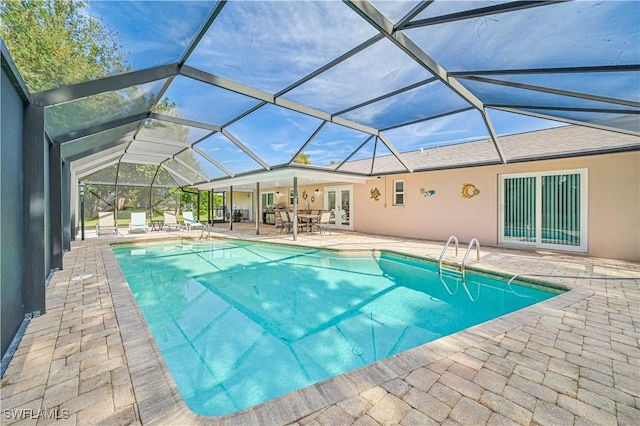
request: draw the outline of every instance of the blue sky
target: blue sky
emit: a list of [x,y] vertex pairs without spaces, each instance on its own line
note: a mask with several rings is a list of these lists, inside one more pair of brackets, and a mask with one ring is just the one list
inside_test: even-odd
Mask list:
[[[640,64],[640,1],[594,1],[584,0],[409,30],[405,34],[448,71],[627,64]],[[342,2],[229,1],[188,61],[188,65],[273,94],[277,93],[321,66],[377,34],[374,29]],[[136,70],[178,61],[216,2],[128,1],[90,1],[87,11],[102,20],[118,33],[124,49],[130,53],[129,63]],[[325,112],[333,113],[433,76],[428,71],[385,39],[282,96]],[[228,128],[232,133],[269,163],[282,163],[300,147],[320,124],[320,120],[274,106],[266,106]],[[383,128],[468,107],[468,103],[439,81],[350,112],[342,117],[375,128]],[[179,76],[165,94],[178,104],[178,113],[186,118],[219,126],[257,104],[257,100]],[[488,137],[488,132],[479,112],[474,110],[387,131],[388,139],[403,151]],[[599,73],[585,74],[491,76],[511,81],[639,101],[640,95],[638,73]],[[482,101],[512,103],[514,98],[541,105],[562,104],[556,96],[462,80],[462,84],[477,92]],[[351,132],[325,128],[308,149],[314,156],[339,157],[363,140],[362,135],[346,142]],[[523,132],[560,125],[564,123],[490,110],[489,115],[499,135]],[[492,1],[459,2],[435,1],[418,18],[496,4]],[[415,6],[415,1],[373,2],[394,23]],[[592,107],[595,101],[571,100],[571,106]],[[225,161],[231,162],[237,151],[231,147]]]

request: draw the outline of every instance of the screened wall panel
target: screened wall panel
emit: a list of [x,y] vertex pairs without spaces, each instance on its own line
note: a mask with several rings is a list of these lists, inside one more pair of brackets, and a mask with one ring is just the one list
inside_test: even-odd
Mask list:
[[83,180],[84,182],[94,184],[100,184],[115,185],[116,181],[118,168],[118,164],[114,164],[107,167],[87,176]]
[[109,122],[142,113],[150,110],[156,101],[157,96],[164,84],[164,81],[157,81],[119,90],[102,93],[46,108],[45,113],[46,128],[49,135],[54,138],[60,135],[86,128],[95,125]]
[[341,2],[328,1],[316,2],[241,2],[228,2],[186,64],[270,93],[276,93],[376,34],[376,30]]
[[[299,149],[321,124],[321,120],[293,111],[277,107],[273,105],[266,105],[237,122],[228,127],[229,132],[261,158],[265,162],[270,165],[274,165],[288,163]],[[295,127],[290,125],[295,122]]]
[[[185,41],[192,39],[203,24],[206,17],[218,1],[202,0],[189,2],[188,8],[183,1],[164,1],[151,4],[146,2],[132,1],[105,2],[99,1],[88,1],[88,13],[98,18],[119,35],[119,40],[124,50],[127,54],[125,65],[127,70],[141,70],[168,63],[177,62],[184,51]],[[113,69],[110,74],[117,74],[122,69]]]
[[[284,95],[285,98],[307,105],[312,105],[321,110],[335,114],[342,110],[393,92],[432,77],[432,74],[403,52],[399,50],[388,40],[383,39],[375,44]],[[382,67],[375,64],[386,64]]]
[[150,186],[157,171],[158,167],[154,165],[146,165],[127,163],[122,162],[120,165],[118,171],[118,179],[117,181],[118,185],[137,185]]
[[313,165],[321,166],[333,169],[350,156],[364,143],[372,136],[332,123],[327,123],[315,136],[303,151],[309,162]]
[[186,117],[204,123],[221,126],[243,113],[258,105],[260,101],[250,97],[184,76],[177,76],[165,94],[165,96],[175,102],[175,108],[169,111],[164,111],[154,108],[154,112],[181,117]]
[[87,183],[85,189],[85,195],[84,212],[85,221],[92,222],[98,222],[98,216],[100,212],[114,212],[117,206],[116,189],[116,185],[109,185],[94,183]]
[[197,170],[202,176],[209,180],[220,177],[227,176],[226,174],[197,152],[193,150],[186,150],[177,155],[175,158],[188,165],[193,169]]
[[[448,71],[491,70],[526,68],[544,68],[620,64],[640,64],[640,49],[630,48],[629,40],[640,40],[640,9],[635,1],[610,1],[604,2],[576,1],[572,2],[552,2],[548,5],[484,17],[456,21],[406,30],[407,35]],[[448,8],[469,2],[436,1],[434,6]],[[424,13],[430,13],[428,7]]]

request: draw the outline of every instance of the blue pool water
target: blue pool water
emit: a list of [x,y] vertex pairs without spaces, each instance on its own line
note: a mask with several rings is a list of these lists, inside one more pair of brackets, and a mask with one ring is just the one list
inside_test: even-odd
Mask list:
[[114,253],[165,360],[186,403],[195,413],[206,416],[229,414],[343,373],[551,297],[557,293],[515,285],[468,273],[465,286],[458,282],[459,274],[445,274],[441,280],[434,265],[404,257],[382,253],[348,255],[313,249],[245,242],[216,241],[208,243],[116,247]]

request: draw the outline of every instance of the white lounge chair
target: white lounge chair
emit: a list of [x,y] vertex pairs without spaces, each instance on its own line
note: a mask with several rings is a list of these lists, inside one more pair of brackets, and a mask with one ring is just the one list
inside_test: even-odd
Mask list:
[[96,226],[96,234],[99,236],[109,234],[117,234],[117,226],[115,222],[114,215],[113,211],[98,212],[98,223]]
[[204,228],[204,224],[195,220],[194,215],[192,211],[184,211],[183,214],[183,218],[184,224],[187,230],[191,230],[195,229],[196,230],[200,229],[200,230]]
[[163,214],[164,214],[164,220],[163,229],[169,231],[173,228],[178,229],[183,229],[182,225],[177,221],[177,218],[176,213],[172,212],[165,211]]
[[131,219],[129,227],[129,234],[141,232],[148,233],[148,227],[146,217],[146,212],[131,212]]

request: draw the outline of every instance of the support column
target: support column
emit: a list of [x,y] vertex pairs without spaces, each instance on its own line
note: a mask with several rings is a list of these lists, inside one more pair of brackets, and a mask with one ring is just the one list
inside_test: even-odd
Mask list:
[[65,161],[62,165],[62,212],[63,234],[63,251],[71,251],[71,243],[73,234],[71,216],[71,177],[70,164]]
[[260,183],[256,181],[256,192],[255,211],[254,217],[256,225],[256,235],[260,235],[260,230],[261,208]]
[[233,230],[233,186],[230,186],[229,197],[229,201],[228,205],[229,205],[229,213],[230,230]]
[[23,132],[23,148],[24,238],[23,251],[24,259],[29,259],[24,263],[23,282],[23,300],[25,313],[45,313],[45,282],[47,274],[45,270],[45,243],[47,239],[45,233],[45,211],[48,207],[45,203],[45,150],[44,107],[31,104],[26,106],[24,111]]
[[200,190],[197,190],[197,212],[196,210],[197,217],[196,219],[199,223],[200,219],[200,207],[201,203]]
[[62,185],[62,170],[61,145],[49,145],[50,152],[49,159],[49,199],[50,241],[50,265],[51,269],[63,269],[63,221],[62,212],[63,208]]
[[69,205],[70,213],[71,237],[71,241],[76,241],[77,233],[79,225],[78,224],[78,204],[79,197],[78,190],[78,181],[75,173],[71,173],[70,185],[69,188],[70,200]]
[[297,240],[298,226],[298,186],[297,177],[293,176],[293,211],[292,228],[293,240],[295,241]]

